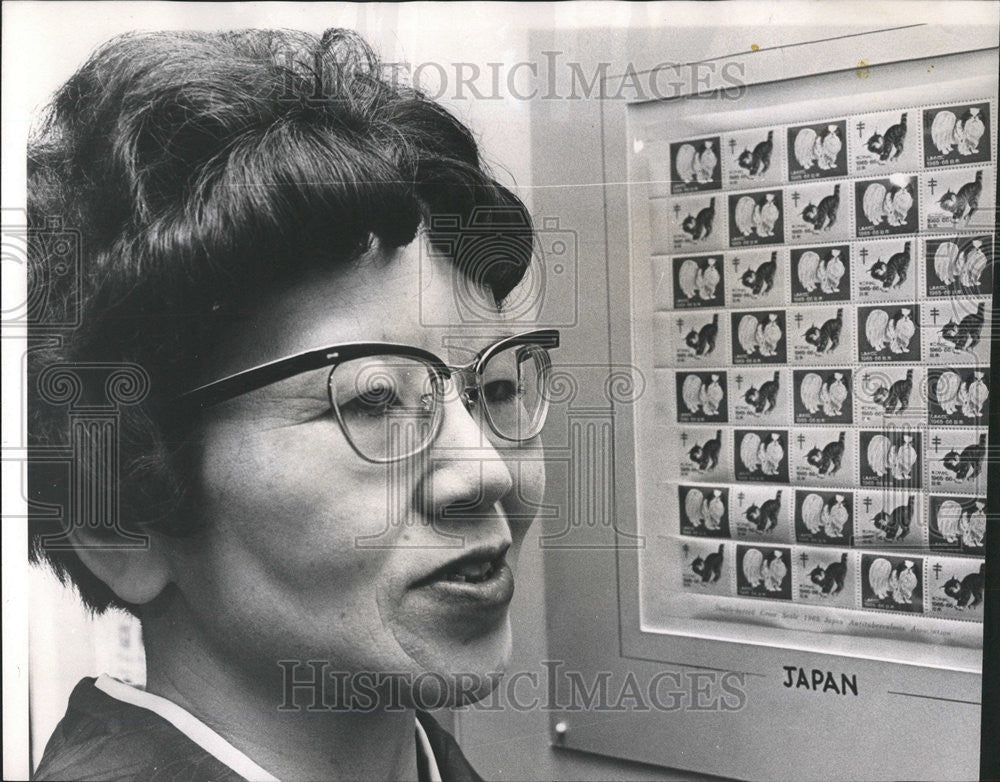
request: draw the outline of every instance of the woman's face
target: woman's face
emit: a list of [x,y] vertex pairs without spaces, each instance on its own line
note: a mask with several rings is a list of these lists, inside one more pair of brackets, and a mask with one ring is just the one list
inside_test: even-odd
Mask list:
[[[212,408],[204,429],[201,476],[207,535],[174,553],[173,573],[187,610],[215,655],[236,670],[270,671],[280,680],[277,660],[328,660],[332,671],[485,676],[506,666],[512,644],[508,607],[514,583],[505,568],[480,585],[432,575],[471,550],[492,561],[503,554],[511,569],[545,486],[540,443],[493,442],[456,397],[450,394],[439,436],[423,455],[391,464],[372,464],[354,453],[329,408],[325,369],[276,383]],[[454,268],[447,260],[420,256],[419,239],[390,257],[371,260],[344,272],[317,274],[269,297],[219,346],[215,377],[308,349],[352,341],[382,341],[415,345],[439,354],[448,364],[466,364],[474,353],[509,332],[499,314],[489,329],[461,327],[454,297]],[[433,326],[427,325],[420,312],[433,313]]]

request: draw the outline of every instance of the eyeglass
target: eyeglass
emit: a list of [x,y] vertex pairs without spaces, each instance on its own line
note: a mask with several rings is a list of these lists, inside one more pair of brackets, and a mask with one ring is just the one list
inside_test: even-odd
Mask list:
[[365,461],[386,463],[408,458],[426,449],[435,440],[443,421],[444,403],[450,390],[456,391],[467,411],[478,419],[485,419],[490,430],[500,439],[522,443],[540,434],[550,405],[547,385],[552,371],[549,350],[559,346],[559,332],[550,328],[507,337],[481,350],[470,363],[452,367],[430,352],[414,346],[377,342],[347,343],[301,353],[230,375],[184,393],[179,399],[205,408],[304,372],[329,367],[327,387],[330,406],[349,444]]

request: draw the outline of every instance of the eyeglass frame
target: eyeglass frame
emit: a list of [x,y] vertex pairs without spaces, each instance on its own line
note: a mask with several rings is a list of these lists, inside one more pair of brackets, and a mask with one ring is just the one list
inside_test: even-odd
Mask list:
[[[430,447],[439,433],[443,415],[436,416],[433,432],[421,447],[404,455],[374,458],[362,452],[355,443],[332,396],[332,375],[339,365],[348,361],[382,354],[421,359],[430,366],[440,380],[450,380],[453,375],[472,374],[479,387],[483,377],[482,371],[492,356],[513,345],[535,345],[548,349],[559,348],[560,334],[557,329],[541,329],[505,337],[480,350],[471,361],[463,365],[449,365],[432,352],[416,346],[385,342],[348,342],[302,352],[240,371],[182,393],[177,400],[204,409],[306,372],[329,367],[327,389],[330,406],[347,441],[360,457],[372,463],[389,463],[412,457]],[[501,439],[511,442],[525,442],[537,436],[537,432],[526,438],[509,437],[499,430],[492,418],[487,404],[483,401],[482,408],[490,429]],[[547,416],[549,401],[542,388],[540,392],[543,406],[539,417],[543,422]],[[548,354],[544,353],[546,371],[552,367]]]

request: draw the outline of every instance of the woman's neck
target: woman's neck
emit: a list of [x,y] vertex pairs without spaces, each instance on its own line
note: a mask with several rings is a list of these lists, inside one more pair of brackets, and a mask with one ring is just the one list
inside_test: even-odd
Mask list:
[[[323,698],[315,695],[330,680],[320,668],[315,686],[296,686],[288,693],[289,674],[275,663],[273,677],[257,675],[220,664],[217,656],[198,642],[198,634],[189,627],[179,628],[175,619],[166,626],[158,619],[143,621],[147,666],[147,691],[167,699],[190,712],[282,782],[298,780],[384,779],[417,780],[414,713],[410,710],[331,711],[323,706]],[[295,666],[294,678],[297,683],[312,678],[317,669],[304,664]]]

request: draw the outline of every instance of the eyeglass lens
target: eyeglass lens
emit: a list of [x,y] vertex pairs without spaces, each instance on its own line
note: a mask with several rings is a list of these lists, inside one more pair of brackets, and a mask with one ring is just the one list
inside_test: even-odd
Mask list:
[[[390,461],[411,455],[428,446],[435,436],[442,416],[448,388],[432,365],[414,357],[384,354],[342,362],[333,369],[329,381],[330,401],[347,437],[362,456],[377,461]],[[504,439],[521,441],[536,437],[542,426],[547,405],[544,394],[544,386],[549,364],[546,349],[533,345],[513,345],[492,355],[481,371],[481,381],[467,388],[461,386],[465,379],[455,378],[458,390],[469,412],[478,418],[484,416],[495,433]]]

